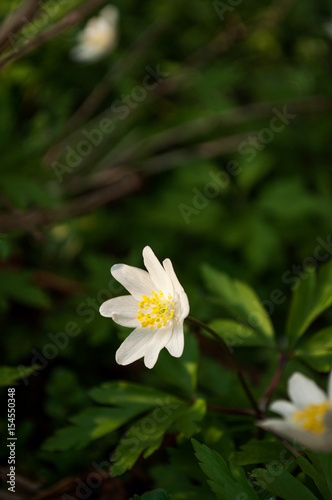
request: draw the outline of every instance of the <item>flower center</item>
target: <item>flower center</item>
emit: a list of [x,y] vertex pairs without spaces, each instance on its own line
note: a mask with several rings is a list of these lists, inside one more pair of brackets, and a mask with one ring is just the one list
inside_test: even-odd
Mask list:
[[321,435],[325,433],[327,429],[325,421],[325,417],[327,412],[332,410],[332,404],[325,402],[321,404],[310,404],[302,410],[296,410],[291,421],[299,423],[302,428],[312,433],[317,435]]
[[155,327],[160,328],[163,326],[166,326],[168,321],[172,319],[174,315],[174,309],[171,309],[172,305],[174,307],[175,303],[170,295],[167,299],[164,296],[163,292],[159,290],[158,294],[153,291],[151,293],[152,297],[149,297],[143,294],[139,307],[137,318],[141,323],[143,328],[149,326],[152,331]]

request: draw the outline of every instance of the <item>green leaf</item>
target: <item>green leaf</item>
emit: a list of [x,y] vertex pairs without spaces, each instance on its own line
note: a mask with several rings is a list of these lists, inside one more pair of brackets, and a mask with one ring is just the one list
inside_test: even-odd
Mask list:
[[70,422],[74,425],[59,430],[52,436],[45,441],[43,448],[48,451],[61,450],[66,450],[71,448],[80,449],[84,447],[91,441],[101,437],[115,430],[134,417],[153,408],[158,418],[158,406],[168,408],[178,407],[184,403],[181,400],[156,389],[149,387],[124,381],[115,381],[106,383],[89,391],[89,395],[95,402],[103,404],[114,405],[114,408],[100,407],[88,409],[70,419]]
[[176,426],[179,431],[187,438],[189,438],[199,430],[197,423],[201,421],[204,417],[206,413],[206,402],[202,399],[198,399],[184,414],[177,419]]
[[100,407],[98,408],[90,408],[85,410],[79,414],[69,419],[73,425],[57,430],[54,435],[48,438],[43,444],[42,449],[46,451],[61,451],[73,449],[79,450],[85,447],[89,442],[104,436],[115,430],[132,418],[138,414],[137,408],[106,408]]
[[299,455],[296,459],[297,463],[301,467],[302,471],[313,479],[316,485],[322,494],[325,500],[331,500],[332,496],[329,490],[329,486],[324,475],[320,469],[320,466],[317,470],[303,455]]
[[141,454],[146,458],[159,448],[162,442],[165,433],[182,413],[188,408],[183,405],[166,405],[155,409],[146,415],[129,428],[125,436],[120,442],[111,458],[113,464],[111,467],[111,476],[117,476],[122,474],[133,466]]
[[314,267],[310,266],[306,268],[305,272],[298,281],[297,288],[294,293],[289,313],[287,324],[287,333],[292,347],[303,334],[314,320],[325,310],[332,305],[332,260],[320,269],[318,276]]
[[319,453],[308,451],[306,453],[320,477],[320,481],[322,482],[322,494],[324,489],[325,500],[332,500],[332,477],[331,473],[332,469],[332,457],[331,453]]
[[149,409],[165,403],[172,404],[179,404],[183,402],[180,399],[176,398],[154,388],[125,381],[106,382],[100,386],[89,391],[89,396],[96,402],[102,404],[124,407],[136,408],[140,410],[149,410]]
[[259,468],[253,470],[252,474],[259,486],[284,500],[317,500],[317,497],[305,486],[303,484],[284,469],[276,471],[268,471],[265,469]]
[[200,467],[209,479],[207,481],[211,489],[220,500],[228,500],[232,499],[245,500],[258,500],[258,497],[249,481],[248,481],[242,468],[237,465],[234,461],[230,460],[228,466],[220,454],[212,450],[205,445],[200,443],[194,439],[191,440],[195,451],[195,454],[200,463]]
[[280,455],[284,448],[280,442],[269,439],[260,441],[253,440],[241,446],[241,451],[236,452],[234,457],[237,463],[242,466],[247,465],[253,464],[266,463],[270,462],[275,459],[275,457]]
[[21,378],[25,378],[34,371],[38,370],[38,365],[27,367],[20,367],[20,370],[16,367],[2,366],[0,368],[0,386],[8,386],[15,385],[19,382]]
[[271,342],[267,342],[267,338],[262,336],[261,334],[250,327],[237,322],[233,320],[221,319],[216,319],[207,324],[230,346],[239,346],[237,347],[246,346],[264,346]]
[[328,327],[318,332],[301,344],[295,354],[305,361],[314,369],[321,372],[327,372],[331,369],[332,359],[332,327]]
[[213,268],[208,265],[204,265],[202,269],[203,277],[208,290],[217,295],[220,302],[237,320],[241,320],[247,325],[267,340],[270,344],[274,343],[273,339],[274,333],[272,324],[268,314],[253,289],[246,284],[238,280],[230,278],[229,276]]
[[162,379],[166,384],[178,388],[183,395],[191,399],[195,392],[197,383],[198,355],[199,355],[197,341],[193,335],[187,335],[183,354],[181,357],[181,363],[179,359],[169,355],[169,354],[165,349],[160,353],[158,361],[151,372],[151,376],[155,379],[156,375]]
[[173,496],[169,494],[164,490],[162,489],[155,489],[155,490],[148,492],[144,493],[142,496],[136,495],[135,496],[130,499],[132,500],[172,500]]
[[0,295],[7,299],[17,301],[17,302],[37,307],[46,308],[50,307],[50,301],[46,294],[39,288],[32,283],[32,273],[28,272],[4,270],[0,272]]

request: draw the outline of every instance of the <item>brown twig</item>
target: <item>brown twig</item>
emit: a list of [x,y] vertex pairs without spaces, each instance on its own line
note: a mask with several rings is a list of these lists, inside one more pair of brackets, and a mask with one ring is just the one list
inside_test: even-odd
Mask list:
[[61,293],[69,295],[81,293],[84,288],[81,283],[75,281],[56,274],[52,272],[44,270],[39,270],[34,274],[33,278],[33,282],[40,287],[49,289],[54,290]]
[[243,416],[247,416],[256,418],[257,417],[256,413],[253,409],[249,408],[231,408],[221,407],[213,405],[208,404],[206,409],[213,411],[221,413],[234,415]]
[[[146,104],[154,99],[167,96],[182,88],[191,81],[191,77],[192,71],[207,65],[210,59],[202,57],[204,52],[212,52],[214,57],[219,53],[227,51],[236,40],[239,35],[238,30],[232,29],[232,37],[228,31],[219,34],[202,48],[190,55],[184,62],[182,67],[173,75],[163,80],[155,89],[150,92],[149,96],[145,101]],[[62,139],[50,147],[43,160],[48,164],[50,164],[58,159],[63,149],[73,138],[78,131],[77,130],[64,140]],[[102,111],[99,115],[93,118],[93,120],[85,124],[88,127],[93,127],[104,118],[110,118],[114,121],[117,117],[113,113]],[[131,111],[130,115],[135,116],[139,111],[139,107]],[[110,70],[114,73],[114,67]],[[223,42],[220,42],[221,38]],[[72,117],[70,121],[74,118]]]
[[130,173],[125,170],[122,179],[107,186],[81,196],[66,204],[59,210],[30,210],[23,212],[17,210],[14,214],[0,214],[0,230],[6,232],[25,227],[33,228],[46,225],[70,217],[74,217],[91,211],[121,198],[134,191],[138,190],[141,185],[141,177],[134,173]]
[[0,60],[0,70],[9,63],[17,59],[30,52],[47,41],[53,38],[63,31],[74,26],[80,22],[95,9],[107,1],[105,0],[88,0],[85,4],[69,12],[57,23],[20,47],[15,53],[12,53]]
[[169,23],[164,20],[158,20],[155,24],[149,26],[147,30],[141,34],[127,50],[124,56],[119,59],[105,76],[96,86],[68,121],[64,134],[71,132],[80,125],[80,123],[91,116],[111,91],[113,81],[120,78],[131,65],[141,59],[141,57],[144,52],[160,33],[165,30]]
[[25,24],[31,20],[33,16],[38,10],[41,0],[29,0],[22,3],[12,14],[7,17],[3,23],[0,28],[0,54],[9,46],[10,42],[10,35],[16,34]]

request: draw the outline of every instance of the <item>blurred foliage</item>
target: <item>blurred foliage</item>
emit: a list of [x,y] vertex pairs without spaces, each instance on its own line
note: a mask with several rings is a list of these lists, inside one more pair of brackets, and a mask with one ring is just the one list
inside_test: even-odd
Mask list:
[[[332,180],[331,175],[332,37],[326,26],[332,16],[330,2],[261,1],[243,2],[221,14],[221,2],[164,0],[160,2],[125,0],[116,3],[120,11],[119,42],[116,51],[97,63],[77,64],[68,55],[84,22],[64,32],[2,69],[0,139],[2,158],[0,182],[0,309],[3,321],[1,385],[16,383],[17,365],[23,378],[16,390],[18,472],[46,488],[70,476],[82,478],[95,462],[109,461],[113,451],[125,457],[114,474],[130,468],[143,451],[147,460],[139,459],[132,472],[126,472],[112,498],[175,499],[215,498],[195,459],[188,437],[196,435],[198,459],[210,470],[210,460],[225,468],[228,483],[223,485],[209,470],[208,479],[220,494],[251,469],[246,467],[268,462],[280,447],[276,440],[266,441],[257,457],[252,420],[206,411],[206,405],[247,406],[247,401],[227,363],[220,365],[220,352],[206,335],[197,341],[186,329],[186,349],[181,362],[163,351],[151,372],[139,362],[125,368],[115,364],[114,353],[129,331],[98,315],[100,303],[124,292],[108,272],[112,264],[122,261],[141,268],[141,249],[149,244],[159,258],[169,257],[189,297],[192,315],[211,324],[232,347],[259,398],[276,368],[275,348],[286,348],[288,334],[295,356],[286,369],[277,393],[283,395],[288,375],[297,368],[319,381],[331,365],[330,304],[330,263],[317,274],[308,264],[319,268],[331,255]],[[149,390],[173,399],[181,406],[133,453],[127,440],[149,407]],[[16,47],[8,46],[7,54],[60,20],[68,12],[85,1],[45,1],[43,7],[45,23],[36,19],[24,25]],[[277,488],[274,482],[263,498],[280,495],[280,488],[293,489],[292,469],[285,471]],[[94,147],[102,118],[108,117],[115,127]],[[295,481],[299,490],[291,498],[310,498],[310,484]],[[242,322],[253,307],[263,320],[254,327]],[[19,1],[1,0],[1,19],[18,6]],[[79,155],[81,141],[89,142],[92,153]],[[147,74],[158,83],[153,90],[144,89]],[[264,478],[264,469],[256,469],[257,486]],[[95,89],[86,113],[80,108]],[[0,451],[0,460],[6,465],[7,450]],[[146,94],[143,101],[135,91],[139,86]],[[117,399],[119,386],[127,397]],[[254,489],[248,489],[249,498],[256,498]],[[157,70],[168,77],[152,76]],[[39,371],[28,370],[37,363]]]

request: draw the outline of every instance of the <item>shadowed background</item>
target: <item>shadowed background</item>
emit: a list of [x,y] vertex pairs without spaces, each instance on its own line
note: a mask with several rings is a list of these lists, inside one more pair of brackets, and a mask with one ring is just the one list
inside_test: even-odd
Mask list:
[[[140,3],[127,0],[119,3],[118,43],[115,50],[96,63],[78,63],[68,57],[84,18],[97,12],[104,3],[70,1],[40,3],[27,20],[22,22],[21,31],[2,42],[0,109],[1,174],[0,179],[0,304],[3,327],[2,364],[13,366],[41,363],[41,371],[31,375],[17,387],[18,472],[34,484],[22,487],[23,498],[39,490],[88,470],[96,456],[106,458],[121,434],[113,433],[106,443],[97,441],[84,452],[72,450],[60,454],[39,450],[43,441],[89,403],[87,389],[111,379],[154,380],[140,361],[127,367],[116,366],[114,353],[129,331],[98,315],[100,303],[123,292],[108,272],[112,264],[122,262],[142,268],[142,248],[149,244],[161,260],[169,256],[189,297],[192,314],[204,321],[215,308],[203,286],[200,266],[205,262],[249,283],[259,292],[280,336],[290,291],[308,262],[315,265],[328,259],[332,251],[331,238],[332,189],[331,174],[331,50],[332,46],[330,2],[274,1],[217,2],[198,0],[190,2],[166,1]],[[126,498],[126,492],[144,492],[154,481],[138,465],[131,477],[111,483],[113,498]],[[56,30],[69,11],[88,5],[90,10],[72,19],[73,28]],[[57,35],[39,39],[36,49],[21,55],[22,47],[53,26]],[[250,368],[252,381],[259,380],[261,367],[267,360],[256,350],[256,369]],[[0,10],[2,19],[17,6],[16,2],[2,0]],[[214,357],[210,345],[199,345],[208,356]],[[239,347],[237,354],[246,365],[246,352]],[[0,457],[6,462],[6,449]]]

